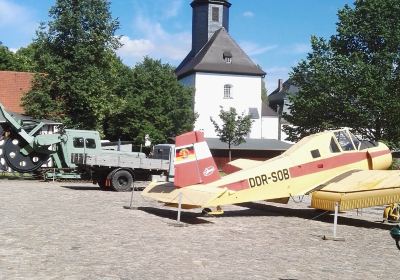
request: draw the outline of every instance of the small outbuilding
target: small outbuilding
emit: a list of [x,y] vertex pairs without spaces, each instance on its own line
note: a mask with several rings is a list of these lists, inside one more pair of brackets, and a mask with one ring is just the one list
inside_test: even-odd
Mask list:
[[[246,142],[237,146],[231,146],[231,150],[232,160],[241,158],[264,161],[272,158],[281,154],[289,148],[291,147],[291,144],[281,141],[274,139],[246,139]],[[206,138],[206,142],[207,142],[218,168],[221,169],[225,164],[229,162],[229,153],[228,144],[222,142],[217,138]]]

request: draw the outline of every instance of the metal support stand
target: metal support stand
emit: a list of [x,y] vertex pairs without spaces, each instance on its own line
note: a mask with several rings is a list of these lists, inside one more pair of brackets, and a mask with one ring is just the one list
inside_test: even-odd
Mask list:
[[180,218],[181,220],[181,209],[182,197],[182,193],[179,193],[178,200],[178,210],[177,219],[177,223],[181,223]]
[[336,237],[337,228],[338,212],[338,204],[339,203],[335,202],[335,206],[334,221],[333,234],[333,238],[336,239],[337,235]]
[[132,185],[132,190],[131,195],[130,202],[129,206],[123,206],[124,209],[136,210],[139,208],[136,206],[132,206],[133,202],[135,188],[134,186],[134,182]]
[[323,240],[328,240],[341,241],[345,241],[345,239],[340,237],[337,237],[337,225],[338,217],[339,203],[337,202],[335,202],[334,223],[333,228],[333,237],[330,237],[325,235],[323,236]]
[[181,217],[182,201],[182,194],[181,191],[178,195],[178,207],[177,218],[176,223],[170,224],[176,227],[183,227],[187,226],[186,224],[181,222]]

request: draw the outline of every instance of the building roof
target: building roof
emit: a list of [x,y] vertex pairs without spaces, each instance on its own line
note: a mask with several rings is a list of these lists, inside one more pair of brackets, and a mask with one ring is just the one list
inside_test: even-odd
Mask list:
[[25,94],[31,90],[32,84],[33,79],[35,74],[27,72],[5,71],[0,71],[0,101],[6,109],[15,112],[22,113],[25,111],[21,105],[21,99]]
[[[21,120],[25,122],[25,123],[28,122],[37,123],[42,122],[47,125],[60,125],[63,123],[50,120],[44,119],[38,120],[26,115],[21,114],[13,112],[7,111],[14,119],[21,121]],[[6,121],[1,114],[0,117],[0,123],[2,123],[6,122]]]
[[[266,73],[250,59],[247,55],[233,39],[225,29],[226,28],[221,28],[213,34],[213,35],[210,39],[196,55],[191,51],[178,67],[175,72],[179,80],[180,79],[195,72],[219,73],[230,74],[264,76]],[[231,58],[231,63],[228,63],[224,60],[226,56]]]
[[[291,147],[292,145],[285,142],[274,139],[246,139],[246,142],[241,144],[237,146],[231,146],[231,150],[255,150],[284,151]],[[206,138],[206,142],[208,143],[210,149],[215,150],[228,150],[228,145],[222,142],[217,138]]]
[[299,87],[298,87],[293,83],[291,79],[287,79],[282,85],[282,89],[277,88],[268,96],[268,100],[271,107],[272,106],[279,104],[283,104],[286,97],[291,94],[297,94],[299,90]]
[[193,6],[203,4],[217,4],[224,5],[228,7],[232,6],[231,5],[227,0],[193,0],[193,3],[192,1],[191,6]]
[[278,113],[271,108],[268,103],[269,102],[262,102],[261,113],[262,117],[278,117]]

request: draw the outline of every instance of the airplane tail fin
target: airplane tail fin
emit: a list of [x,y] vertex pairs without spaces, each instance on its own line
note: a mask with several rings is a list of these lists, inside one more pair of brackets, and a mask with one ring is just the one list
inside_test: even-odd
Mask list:
[[201,131],[193,131],[180,135],[176,137],[175,173],[174,184],[176,187],[180,188],[196,184],[206,184],[218,180],[220,177],[218,169],[212,156],[207,143],[204,138],[204,133]]

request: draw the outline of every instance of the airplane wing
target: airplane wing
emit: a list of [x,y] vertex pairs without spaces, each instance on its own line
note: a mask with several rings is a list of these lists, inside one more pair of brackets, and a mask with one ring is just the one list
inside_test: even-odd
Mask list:
[[224,173],[229,174],[233,173],[237,171],[254,167],[263,163],[263,161],[252,160],[244,159],[237,159],[226,164],[223,168]]
[[181,194],[181,201],[180,201],[184,208],[193,208],[200,207],[205,204],[209,201],[214,199],[222,195],[226,192],[229,192],[229,190],[222,188],[217,188],[204,185],[195,185],[188,187],[182,188],[178,188],[174,187],[173,183],[152,183],[142,191],[142,195],[149,198],[155,199],[155,200],[169,204],[179,204],[179,197]]
[[320,189],[312,193],[311,207],[319,209],[334,211],[335,203],[337,202],[341,211],[389,204],[396,202],[400,202],[400,171],[394,170],[365,170],[363,171],[354,171],[343,174],[329,181]]

